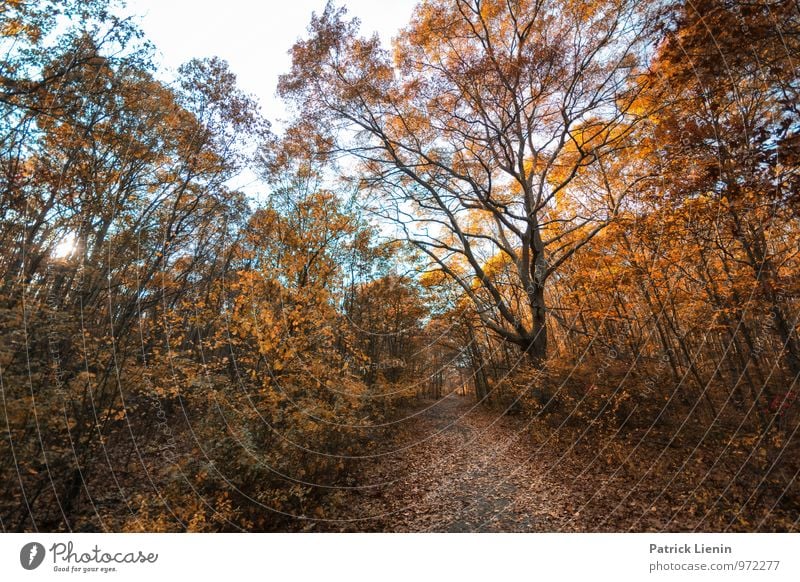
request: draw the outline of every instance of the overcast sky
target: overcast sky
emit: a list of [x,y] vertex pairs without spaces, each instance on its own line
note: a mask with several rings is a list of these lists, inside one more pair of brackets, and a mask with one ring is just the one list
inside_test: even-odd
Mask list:
[[[326,0],[285,0],[278,2],[271,0],[127,0],[126,12],[142,16],[140,24],[147,36],[158,47],[160,62],[166,67],[173,68],[194,57],[218,56],[228,61],[244,90],[257,96],[262,104],[266,117],[274,122],[284,114],[275,94],[278,75],[288,71],[290,62],[287,52],[298,38],[304,37],[312,12],[322,13]],[[346,6],[350,15],[359,17],[362,23],[361,30],[365,33],[378,32],[386,45],[399,28],[407,23],[417,0],[339,0],[336,4]]]

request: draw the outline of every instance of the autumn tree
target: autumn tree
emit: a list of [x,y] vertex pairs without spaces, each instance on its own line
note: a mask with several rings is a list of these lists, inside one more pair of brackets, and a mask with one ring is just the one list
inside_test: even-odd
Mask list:
[[[8,422],[0,470],[5,477],[15,470],[22,478],[6,478],[1,517],[7,528],[73,529],[93,519],[81,508],[95,503],[90,485],[104,482],[103,461],[125,472],[138,444],[130,438],[149,422],[130,421],[128,415],[139,411],[144,419],[152,402],[168,408],[175,395],[164,392],[170,369],[183,378],[185,365],[170,366],[170,359],[191,345],[197,330],[187,326],[187,313],[176,314],[186,297],[202,289],[201,281],[218,275],[232,226],[246,208],[241,195],[224,186],[242,162],[232,142],[265,130],[252,101],[235,88],[235,80],[221,60],[193,61],[179,71],[184,84],[173,89],[154,79],[148,49],[135,26],[106,13],[106,3],[77,3],[4,6],[4,33],[14,38],[4,65],[3,127],[0,237],[7,250],[0,263],[0,315],[3,321],[4,415]],[[45,35],[57,18],[63,18],[54,35]],[[112,481],[122,499],[125,479]],[[33,409],[42,415],[39,422],[30,422]],[[137,428],[123,432],[124,423]]]
[[416,365],[425,347],[420,341],[428,309],[416,283],[409,278],[396,275],[387,275],[358,286],[346,312],[348,318],[353,325],[362,351],[366,357],[363,368],[363,378],[369,387],[382,381],[397,384],[402,380],[411,383],[418,382],[417,374],[424,374],[427,368]]
[[[455,279],[473,302],[483,324],[541,364],[547,352],[545,289],[548,280],[570,256],[613,219],[623,194],[602,181],[578,180],[592,168],[602,176],[608,156],[623,145],[638,116],[630,111],[636,89],[631,83],[646,51],[646,9],[625,1],[585,3],[541,2],[423,2],[409,26],[397,37],[392,54],[382,49],[378,38],[358,38],[356,21],[345,21],[344,12],[329,4],[324,13],[312,19],[309,38],[294,45],[292,71],[281,79],[280,92],[304,113],[301,123],[330,129],[319,138],[323,155],[351,154],[360,160],[361,188],[382,194],[382,218],[397,222],[405,236],[439,268]],[[515,311],[486,272],[484,262],[497,253],[507,256],[526,299],[522,312]]]
[[734,3],[710,1],[669,5],[664,16],[667,34],[655,60],[653,76],[659,80],[653,87],[662,108],[655,118],[662,172],[666,179],[667,192],[677,199],[705,197],[718,227],[715,243],[718,252],[735,255],[735,261],[745,261],[775,324],[774,329],[784,347],[786,365],[793,375],[800,373],[800,347],[792,305],[798,291],[782,268],[796,249],[783,243],[786,230],[796,228],[798,137],[797,80],[798,32],[800,25],[795,2]]

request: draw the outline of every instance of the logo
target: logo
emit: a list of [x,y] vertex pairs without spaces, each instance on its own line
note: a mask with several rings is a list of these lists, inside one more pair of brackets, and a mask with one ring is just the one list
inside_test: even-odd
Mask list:
[[33,570],[40,566],[45,557],[45,549],[43,545],[37,542],[30,542],[23,546],[20,552],[20,562],[23,568],[27,570]]

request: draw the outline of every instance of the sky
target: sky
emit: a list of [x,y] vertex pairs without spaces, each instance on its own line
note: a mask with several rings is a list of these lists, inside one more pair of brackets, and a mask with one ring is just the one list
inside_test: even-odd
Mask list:
[[[141,16],[139,23],[148,38],[159,49],[158,60],[163,67],[173,69],[192,58],[217,56],[227,61],[238,78],[240,88],[258,97],[266,117],[274,123],[286,115],[275,93],[278,77],[290,69],[290,59],[287,52],[298,39],[304,37],[312,12],[322,13],[327,0],[127,0],[126,13]],[[417,0],[338,0],[337,5],[346,7],[349,14],[360,18],[362,33],[378,32],[386,46],[399,29],[408,22]]]

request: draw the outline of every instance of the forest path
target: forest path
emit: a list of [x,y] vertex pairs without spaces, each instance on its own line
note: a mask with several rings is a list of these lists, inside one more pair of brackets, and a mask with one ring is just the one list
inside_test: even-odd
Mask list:
[[366,463],[358,485],[370,487],[343,493],[348,519],[357,519],[341,528],[350,531],[428,532],[491,532],[560,531],[572,515],[568,485],[549,478],[545,466],[553,466],[552,453],[536,450],[525,436],[526,423],[522,418],[505,416],[498,411],[475,405],[474,399],[452,394],[438,401],[431,401],[398,424],[390,445],[381,449],[392,452]]

